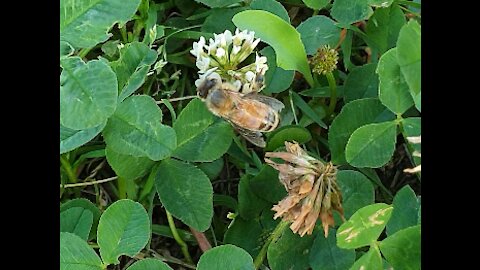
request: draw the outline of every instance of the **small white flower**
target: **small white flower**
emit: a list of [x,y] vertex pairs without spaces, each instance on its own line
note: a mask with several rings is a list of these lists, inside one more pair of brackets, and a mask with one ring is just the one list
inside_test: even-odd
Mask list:
[[251,45],[251,48],[252,50],[256,48],[255,47],[259,44],[260,40],[258,37]]
[[246,35],[245,40],[250,43],[252,43],[254,39],[254,36],[255,32],[253,31],[249,31],[251,32],[246,31]]
[[230,54],[235,55],[241,50],[241,46],[233,45],[232,52],[232,53]]
[[239,91],[240,90],[242,86],[242,82],[240,80],[236,80],[231,84],[235,87],[236,91]]
[[254,72],[250,71],[248,71],[245,73],[245,77],[247,81],[251,82],[255,77],[256,76]]
[[196,65],[202,73],[206,71],[209,67],[211,59],[208,57],[203,57],[201,56],[197,59],[196,64]]
[[225,49],[221,48],[218,48],[215,54],[216,56],[220,58],[221,57],[225,56],[226,54],[226,53]]
[[202,35],[199,40],[199,42],[194,42],[193,45],[193,49],[191,50],[190,51],[191,54],[197,57],[200,57],[198,56],[202,54],[200,53],[204,53],[205,41],[205,39]]
[[257,52],[256,56],[256,60],[255,62],[256,68],[256,72],[260,72],[263,75],[268,70],[267,59],[265,56],[259,57]]
[[232,42],[232,38],[233,40],[232,34],[229,30],[225,30],[224,35],[223,33],[223,38],[222,40],[226,41],[224,42],[226,43],[221,45],[225,47],[231,44]]
[[214,40],[210,38],[209,40],[209,44],[207,48],[207,54],[210,54],[215,53],[217,48],[219,44],[219,41],[215,40]]

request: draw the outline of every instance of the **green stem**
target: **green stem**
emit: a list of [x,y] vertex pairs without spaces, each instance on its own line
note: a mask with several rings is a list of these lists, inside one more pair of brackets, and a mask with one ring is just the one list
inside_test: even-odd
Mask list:
[[89,52],[92,48],[84,48],[80,50],[79,55],[80,58],[84,58]]
[[314,9],[312,17],[313,16],[318,15],[319,11],[318,9]]
[[329,104],[327,116],[330,117],[333,113],[335,109],[337,101],[337,94],[335,78],[331,72],[328,72],[326,75],[328,81],[330,92],[330,102]]
[[418,13],[412,11],[407,8],[404,7],[400,5],[398,5],[400,8],[408,13],[410,13],[419,18],[421,18],[421,15]]
[[[141,31],[144,27],[144,23],[142,21],[138,20],[136,20],[134,25],[133,36],[134,41],[138,41]],[[148,35],[148,33],[145,33],[145,35]]]
[[120,31],[122,38],[123,43],[127,43],[128,41],[126,26],[125,24],[124,26],[120,28]]
[[122,177],[118,177],[117,180],[118,191],[119,199],[126,199],[127,197],[127,186],[126,179],[125,179]]
[[397,0],[398,4],[402,4],[410,6],[417,8],[421,8],[421,3],[417,3],[412,1],[402,0],[398,0],[398,2]]
[[184,242],[178,233],[177,229],[176,229],[172,215],[166,210],[167,217],[170,228],[174,238],[179,245],[180,245],[182,252],[184,255],[188,263],[193,264],[193,261],[189,253],[187,244]]
[[74,171],[73,170],[71,165],[64,155],[60,156],[60,160],[62,168],[64,169],[71,183],[77,183],[78,181],[78,180]]
[[[147,211],[150,221],[151,224],[150,224],[152,227],[153,216],[154,200],[156,193],[156,191],[154,190],[152,190],[149,197],[148,211]],[[151,248],[151,238],[153,237],[150,237],[147,245],[149,248],[150,250]]]
[[266,256],[269,245],[273,242],[277,241],[286,227],[289,225],[289,222],[285,221],[282,220],[276,227],[272,233],[266,241],[262,247],[262,248],[257,256],[254,261],[255,269],[259,269],[262,263]]
[[289,91],[289,95],[291,108],[294,118],[296,125],[298,125],[298,120],[296,115],[294,106],[292,97],[292,93],[293,92]]

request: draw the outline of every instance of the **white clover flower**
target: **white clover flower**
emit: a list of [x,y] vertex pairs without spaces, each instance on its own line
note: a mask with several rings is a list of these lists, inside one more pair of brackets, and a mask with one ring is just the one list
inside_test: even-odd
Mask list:
[[220,58],[221,57],[225,56],[226,54],[226,53],[225,49],[221,48],[218,48],[215,54],[216,56]]
[[258,85],[253,83],[258,74],[264,75],[268,68],[267,64],[267,59],[264,55],[260,57],[256,52],[255,63],[242,64],[251,54],[259,43],[260,39],[255,39],[255,32],[246,30],[241,31],[237,28],[234,35],[228,29],[219,34],[215,33],[213,37],[209,39],[207,45],[204,37],[200,37],[199,41],[193,43],[193,49],[189,52],[196,57],[196,65],[199,69],[200,78],[198,82],[205,78],[205,74],[210,73],[212,68],[217,68],[212,74],[216,74],[221,78],[223,82],[228,82],[236,91],[245,90],[252,91],[253,85]]
[[256,72],[258,73],[260,72],[263,76],[268,69],[267,60],[267,59],[265,56],[259,57],[258,52],[256,55],[255,66],[256,64]]
[[260,39],[258,37],[250,46],[252,51],[256,46],[257,46],[260,41]]
[[193,45],[193,49],[189,51],[195,56],[198,57],[203,53],[204,53],[205,41],[205,39],[202,35],[199,40],[199,42],[194,42]]
[[205,72],[210,66],[211,58],[207,57],[201,57],[196,61],[196,65],[199,69],[201,73]]
[[232,51],[232,55],[234,55],[238,54],[238,53],[241,49],[241,47],[236,45],[233,45]]
[[255,73],[251,72],[253,71],[248,71],[245,73],[245,77],[247,81],[251,82],[255,77],[256,76]]

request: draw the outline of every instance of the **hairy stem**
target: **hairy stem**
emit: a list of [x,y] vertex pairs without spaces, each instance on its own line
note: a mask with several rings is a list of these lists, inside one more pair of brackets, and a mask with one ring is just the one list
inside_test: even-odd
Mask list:
[[211,245],[204,233],[198,231],[191,227],[190,226],[190,231],[191,231],[193,235],[196,239],[202,252],[205,252],[213,247]]
[[295,112],[295,110],[292,97],[292,93],[293,92],[289,91],[289,96],[291,108],[294,118],[296,125],[298,125],[298,121],[297,116]]
[[326,75],[328,81],[330,92],[330,101],[328,109],[327,116],[330,117],[333,113],[335,109],[337,101],[337,94],[335,78],[331,72],[328,72]]
[[[62,168],[64,169],[67,175],[67,176],[72,183],[77,183],[78,181],[78,180],[74,171],[71,165],[64,155],[62,155],[61,157],[60,155],[60,160]],[[65,187],[67,186],[66,184]]]
[[254,261],[254,263],[255,269],[259,269],[266,256],[269,245],[273,242],[277,241],[279,237],[280,237],[284,230],[289,224],[289,222],[285,221],[282,220],[276,227],[272,233],[266,241],[262,247],[262,248],[257,256]]
[[72,184],[60,185],[60,187],[67,188],[76,187],[92,185],[108,182],[117,179],[117,176],[109,178],[100,180],[88,182],[78,183]]
[[177,229],[176,229],[172,215],[166,210],[167,217],[170,228],[174,238],[179,245],[180,245],[182,252],[184,255],[188,263],[193,264],[193,261],[189,253],[187,244],[184,242],[178,233]]
[[[195,96],[191,95],[193,96],[188,96],[176,98],[168,99],[169,102],[178,101],[190,99],[196,98],[198,96]],[[157,104],[161,104],[166,103],[162,100],[158,101],[156,101]]]

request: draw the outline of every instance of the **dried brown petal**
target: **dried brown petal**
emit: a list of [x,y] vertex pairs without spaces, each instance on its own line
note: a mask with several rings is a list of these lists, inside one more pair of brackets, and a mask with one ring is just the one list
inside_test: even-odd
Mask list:
[[[265,161],[271,166],[279,171],[279,179],[289,194],[271,209],[276,212],[274,218],[282,217],[283,220],[292,222],[290,227],[294,233],[298,233],[301,236],[312,233],[315,227],[316,222],[320,217],[326,238],[328,235],[328,228],[335,225],[332,213],[332,209],[338,211],[344,220],[343,214],[343,209],[341,205],[342,196],[338,185],[336,182],[337,168],[331,163],[325,163],[310,156],[296,143],[284,142],[288,152],[266,153]],[[272,161],[267,157],[284,159],[285,163],[281,164]]]
[[315,168],[314,166],[310,164],[308,160],[302,157],[300,157],[291,153],[283,152],[269,152],[264,155],[267,157],[276,158],[280,158],[288,162],[299,166],[303,166],[309,168]]
[[328,236],[328,232],[329,226],[334,226],[334,220],[331,211],[322,211],[320,214],[320,218],[322,222],[322,224],[324,231],[324,235],[326,239]]

